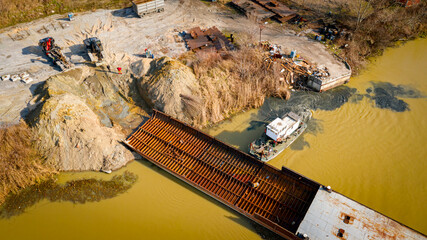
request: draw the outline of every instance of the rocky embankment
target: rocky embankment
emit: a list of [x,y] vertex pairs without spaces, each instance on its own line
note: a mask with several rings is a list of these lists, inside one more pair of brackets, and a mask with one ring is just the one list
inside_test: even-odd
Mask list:
[[137,126],[141,121],[141,110],[127,101],[120,93],[105,72],[86,68],[76,68],[65,73],[59,74],[48,79],[36,92],[37,93],[29,106],[32,110],[27,120],[35,130],[38,138],[38,148],[47,157],[47,161],[55,166],[59,171],[81,171],[85,170],[104,171],[114,170],[123,166],[134,158],[131,152],[121,144],[129,130]]

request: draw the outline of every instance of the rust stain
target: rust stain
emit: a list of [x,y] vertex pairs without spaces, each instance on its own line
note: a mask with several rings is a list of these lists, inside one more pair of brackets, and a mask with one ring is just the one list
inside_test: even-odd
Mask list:
[[407,237],[403,233],[405,229],[399,224],[395,225],[397,224],[392,220],[390,220],[385,217],[383,217],[384,219],[388,221],[388,223],[384,223],[383,221],[375,222],[375,219],[371,219],[365,218],[361,219],[361,223],[366,232],[372,233],[371,234],[368,239],[404,239]]
[[[343,229],[341,229],[334,227],[333,231],[330,233],[340,239],[345,240],[348,238],[348,233]],[[342,236],[339,235],[341,234]]]
[[355,217],[352,215],[347,213],[341,212],[339,217],[344,223],[349,224],[350,224],[350,225],[354,223]]

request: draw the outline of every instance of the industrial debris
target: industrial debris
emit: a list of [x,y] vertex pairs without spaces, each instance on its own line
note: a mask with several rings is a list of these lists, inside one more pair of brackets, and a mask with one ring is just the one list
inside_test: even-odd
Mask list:
[[248,18],[253,20],[257,22],[273,17],[275,14],[270,11],[267,10],[258,4],[255,3],[249,0],[233,0],[232,2],[233,6],[245,14]]
[[62,53],[60,47],[55,44],[55,40],[51,37],[46,37],[48,38],[41,39],[39,42],[39,46],[41,46],[44,53],[50,58],[51,58],[54,63],[60,67],[62,71],[71,68],[72,65]]
[[144,0],[134,0],[133,2],[132,0],[132,5],[133,9],[138,16],[141,17],[151,13],[160,12],[164,11],[164,7],[165,5],[164,0],[154,0],[150,1]]
[[214,26],[203,31],[200,27],[196,27],[189,30],[188,33],[184,33],[184,39],[186,43],[187,48],[194,51],[201,50],[213,50],[215,51],[232,50],[235,48],[228,38],[223,35],[218,29],[218,28]]
[[297,13],[281,3],[275,0],[233,0],[232,3],[235,7],[244,13],[247,17],[256,20],[254,21],[259,21],[271,18],[281,23],[287,22],[289,20],[297,16]]
[[[281,72],[283,75],[283,79],[291,89],[306,90],[314,90],[320,92],[325,91],[346,83],[349,81],[351,75],[351,71],[339,76],[332,78],[328,68],[323,66],[318,66],[310,62],[297,54],[294,49],[289,55],[281,53],[281,47],[265,41],[260,43],[262,47],[269,52],[268,56],[264,60],[269,69],[274,64],[280,64]],[[346,62],[344,62],[348,68],[350,68]]]
[[281,3],[275,0],[253,0],[257,3],[269,10],[275,14],[274,19],[282,23],[283,23],[293,18],[297,15],[297,13]]

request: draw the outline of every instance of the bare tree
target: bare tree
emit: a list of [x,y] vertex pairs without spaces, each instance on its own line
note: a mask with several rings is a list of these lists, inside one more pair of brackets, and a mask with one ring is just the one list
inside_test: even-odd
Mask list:
[[372,9],[372,1],[374,0],[358,0],[357,18],[356,27],[356,31],[359,27],[361,22],[368,16],[369,16],[369,10]]

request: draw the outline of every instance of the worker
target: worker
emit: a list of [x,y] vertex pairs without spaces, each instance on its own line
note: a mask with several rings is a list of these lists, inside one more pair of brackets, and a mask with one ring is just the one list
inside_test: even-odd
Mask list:
[[107,68],[109,72],[111,72],[111,68],[110,65],[107,65]]
[[46,44],[46,51],[49,51],[51,47],[51,38],[49,38]]
[[121,67],[117,67],[118,73],[118,74],[122,74],[121,70],[123,69]]

